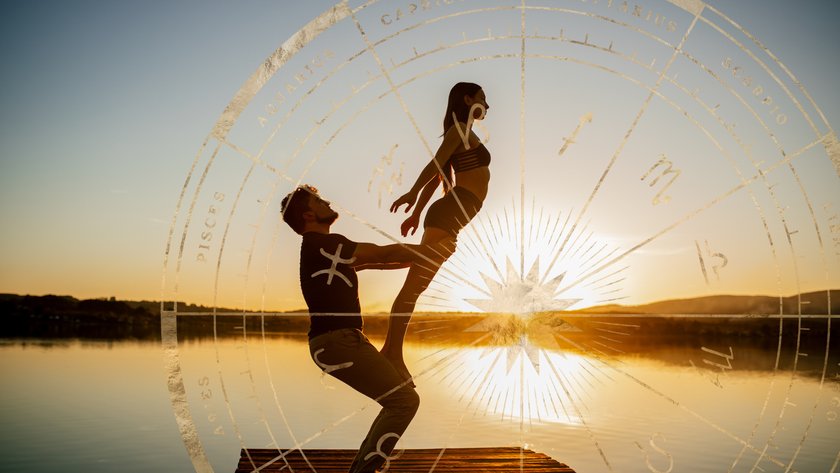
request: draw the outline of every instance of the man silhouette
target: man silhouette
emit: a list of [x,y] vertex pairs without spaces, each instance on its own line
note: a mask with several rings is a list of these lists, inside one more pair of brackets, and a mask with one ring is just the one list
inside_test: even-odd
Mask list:
[[412,263],[425,260],[421,246],[396,244],[381,246],[369,243],[354,242],[342,235],[330,232],[330,226],[339,217],[327,201],[321,198],[314,187],[304,185],[299,187],[282,200],[283,219],[294,231],[302,236],[300,259],[300,282],[302,292],[310,313],[309,347],[312,359],[323,371],[378,402],[382,408],[361,445],[349,471],[353,473],[374,471],[389,463],[394,446],[413,418],[419,406],[419,397],[410,378],[406,378],[397,371],[389,359],[373,346],[363,333],[356,271],[364,269],[392,269],[408,267]]

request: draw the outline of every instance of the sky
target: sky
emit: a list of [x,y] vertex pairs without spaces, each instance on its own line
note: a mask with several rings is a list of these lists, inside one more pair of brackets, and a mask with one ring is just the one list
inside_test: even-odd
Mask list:
[[[0,125],[0,293],[65,294],[81,298],[112,297],[135,300],[174,297],[191,302],[285,310],[299,307],[295,234],[265,224],[265,239],[284,244],[271,261],[269,300],[259,295],[219,295],[218,285],[189,285],[192,273],[186,267],[179,275],[182,290],[174,292],[172,266],[164,273],[164,253],[178,200],[194,158],[229,101],[258,66],[297,30],[334,4],[327,1],[259,1],[248,2],[198,1],[164,2],[15,2],[2,17],[0,49],[3,60]],[[776,239],[759,252],[752,250],[756,237],[740,238],[732,228],[738,212],[704,220],[703,232],[650,249],[648,264],[627,258],[635,267],[604,282],[621,286],[625,303],[720,292],[789,294],[838,286],[840,261],[833,252],[829,221],[840,208],[839,178],[825,164],[797,169],[799,181],[780,186],[806,185],[816,194],[812,216],[822,228],[823,248],[803,238],[792,257],[778,256],[773,270],[786,275],[792,267],[803,275],[792,280],[764,274],[769,252],[785,252],[772,215],[766,216],[764,233]],[[761,41],[802,83],[835,129],[840,120],[840,95],[836,90],[840,36],[835,24],[840,8],[836,1],[709,1]],[[476,66],[469,73],[484,72],[491,110],[485,123],[494,155],[494,180],[483,212],[490,220],[495,215],[531,210],[519,200],[519,184],[517,167],[502,167],[503,152],[519,153],[518,115],[519,87]],[[614,99],[611,83],[585,69],[562,79],[579,83],[555,97],[541,95],[555,78],[529,63],[529,113],[542,113],[528,123],[560,123],[555,134],[566,136],[587,110],[595,110],[594,128],[611,122],[603,112]],[[605,180],[604,199],[592,202],[594,240],[621,253],[668,216],[641,224],[653,211],[635,215],[620,207],[625,187]],[[344,195],[342,173],[323,166],[312,174],[324,195],[395,236],[400,217],[388,215],[370,192],[358,206]],[[374,166],[392,145],[400,144],[395,160],[405,163],[404,188],[420,168],[421,143],[386,139],[374,145],[362,139],[340,143],[347,149],[370,149],[370,160],[355,178],[365,188]],[[386,310],[403,274],[372,274],[362,281],[363,306],[370,310]],[[406,101],[416,105],[420,133],[434,147],[442,100],[406,90]],[[479,280],[493,270],[467,258],[473,242],[465,236],[453,279]],[[335,229],[383,244],[390,240],[358,226],[345,214]],[[667,263],[675,253],[700,264],[683,277],[667,274]],[[556,221],[575,216],[585,201],[572,199],[548,208]],[[523,277],[538,256],[530,255],[516,262],[516,248],[497,248],[499,254],[512,253],[514,271]],[[528,189],[552,186],[542,180],[539,166],[529,166]],[[663,112],[657,135],[668,150],[680,145],[667,143],[679,133],[660,133],[670,116]],[[726,253],[731,272],[727,283],[711,262]],[[719,194],[694,184],[692,206]],[[345,51],[329,34],[308,47]],[[795,143],[803,133],[792,122],[778,137]],[[399,7],[408,10],[410,2],[375,4],[394,18]],[[592,166],[592,174],[581,171],[589,187],[574,192],[585,197],[601,166]],[[461,299],[477,297],[453,283],[443,287]],[[568,295],[592,303],[609,299],[605,289],[597,295]],[[799,201],[786,221],[809,218]],[[395,125],[383,134],[400,137],[414,134]],[[612,151],[585,142],[582,134],[580,144],[607,157]],[[774,208],[777,204],[757,195],[753,207]],[[603,104],[577,103],[578,96],[602,98]],[[234,128],[231,139],[248,142],[247,132]],[[608,224],[597,226],[598,215],[609,215],[606,203],[613,209]],[[673,205],[656,207],[684,210],[676,193]],[[288,152],[292,141],[272,144],[282,149],[277,154]],[[221,281],[234,280],[234,270],[224,270]],[[697,176],[709,167],[683,168]],[[698,53],[714,51],[713,38]],[[539,108],[562,98],[562,107]],[[543,270],[552,252],[539,255]],[[637,172],[623,169],[619,160],[614,174]],[[388,127],[393,120],[387,114],[379,126]],[[496,270],[495,280],[504,280],[504,270]],[[448,309],[469,309],[469,305],[455,304]],[[402,150],[415,150],[413,162]],[[433,79],[416,87],[439,85]],[[653,104],[649,115],[661,113]],[[574,24],[565,33],[576,35]],[[394,105],[390,113],[403,116]],[[603,87],[599,94],[584,93]]]

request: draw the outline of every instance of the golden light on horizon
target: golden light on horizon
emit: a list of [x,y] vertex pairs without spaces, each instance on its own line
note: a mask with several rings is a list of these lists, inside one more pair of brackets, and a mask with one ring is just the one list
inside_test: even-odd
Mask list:
[[627,262],[609,263],[609,259],[619,253],[619,249],[608,240],[601,237],[587,225],[575,226],[570,223],[571,213],[564,212],[554,215],[533,204],[524,215],[518,215],[516,208],[505,208],[495,214],[481,213],[459,239],[457,252],[444,265],[430,288],[430,297],[421,297],[421,301],[438,310],[449,311],[528,314],[575,309],[618,302],[625,298],[621,284],[628,268]]

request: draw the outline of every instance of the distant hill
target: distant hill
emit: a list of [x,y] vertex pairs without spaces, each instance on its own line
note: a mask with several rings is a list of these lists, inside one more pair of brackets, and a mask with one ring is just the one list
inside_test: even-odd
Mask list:
[[718,295],[695,298],[669,300],[634,306],[608,305],[592,307],[572,312],[581,313],[604,314],[716,314],[795,315],[799,314],[816,315],[829,315],[829,298],[832,314],[840,314],[840,290],[833,289],[806,293],[796,296],[787,297]]

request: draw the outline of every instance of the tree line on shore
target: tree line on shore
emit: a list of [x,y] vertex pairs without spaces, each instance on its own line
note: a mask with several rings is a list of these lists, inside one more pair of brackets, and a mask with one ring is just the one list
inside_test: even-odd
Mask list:
[[[761,332],[776,333],[778,324],[772,316],[781,314],[794,319],[800,314],[825,315],[840,313],[840,289],[802,294],[784,298],[764,296],[715,296],[657,302],[638,306],[603,306],[574,311],[577,316],[586,315],[585,323],[591,323],[600,317],[623,316],[626,321],[642,328],[634,338],[684,333],[725,331],[732,334],[755,335],[757,326],[765,327]],[[39,296],[8,294],[0,294],[0,338],[37,338],[160,339],[161,305],[160,301],[124,301],[113,298],[79,299],[70,296],[50,295]],[[245,332],[273,334],[306,333],[309,322],[304,310],[282,313],[264,314],[233,309],[215,308],[226,316],[198,315],[178,317],[178,337],[230,336]],[[487,314],[417,314],[416,321],[423,317],[435,317],[448,321],[446,325],[456,332],[468,327]],[[366,329],[375,335],[387,328],[387,314],[372,314],[365,317]],[[212,314],[215,309],[199,305],[178,303],[179,312]],[[564,313],[551,313],[548,317],[562,320]],[[739,315],[739,319],[720,318],[726,314]],[[666,314],[679,314],[681,319],[668,319]],[[755,319],[769,319],[757,324]]]

